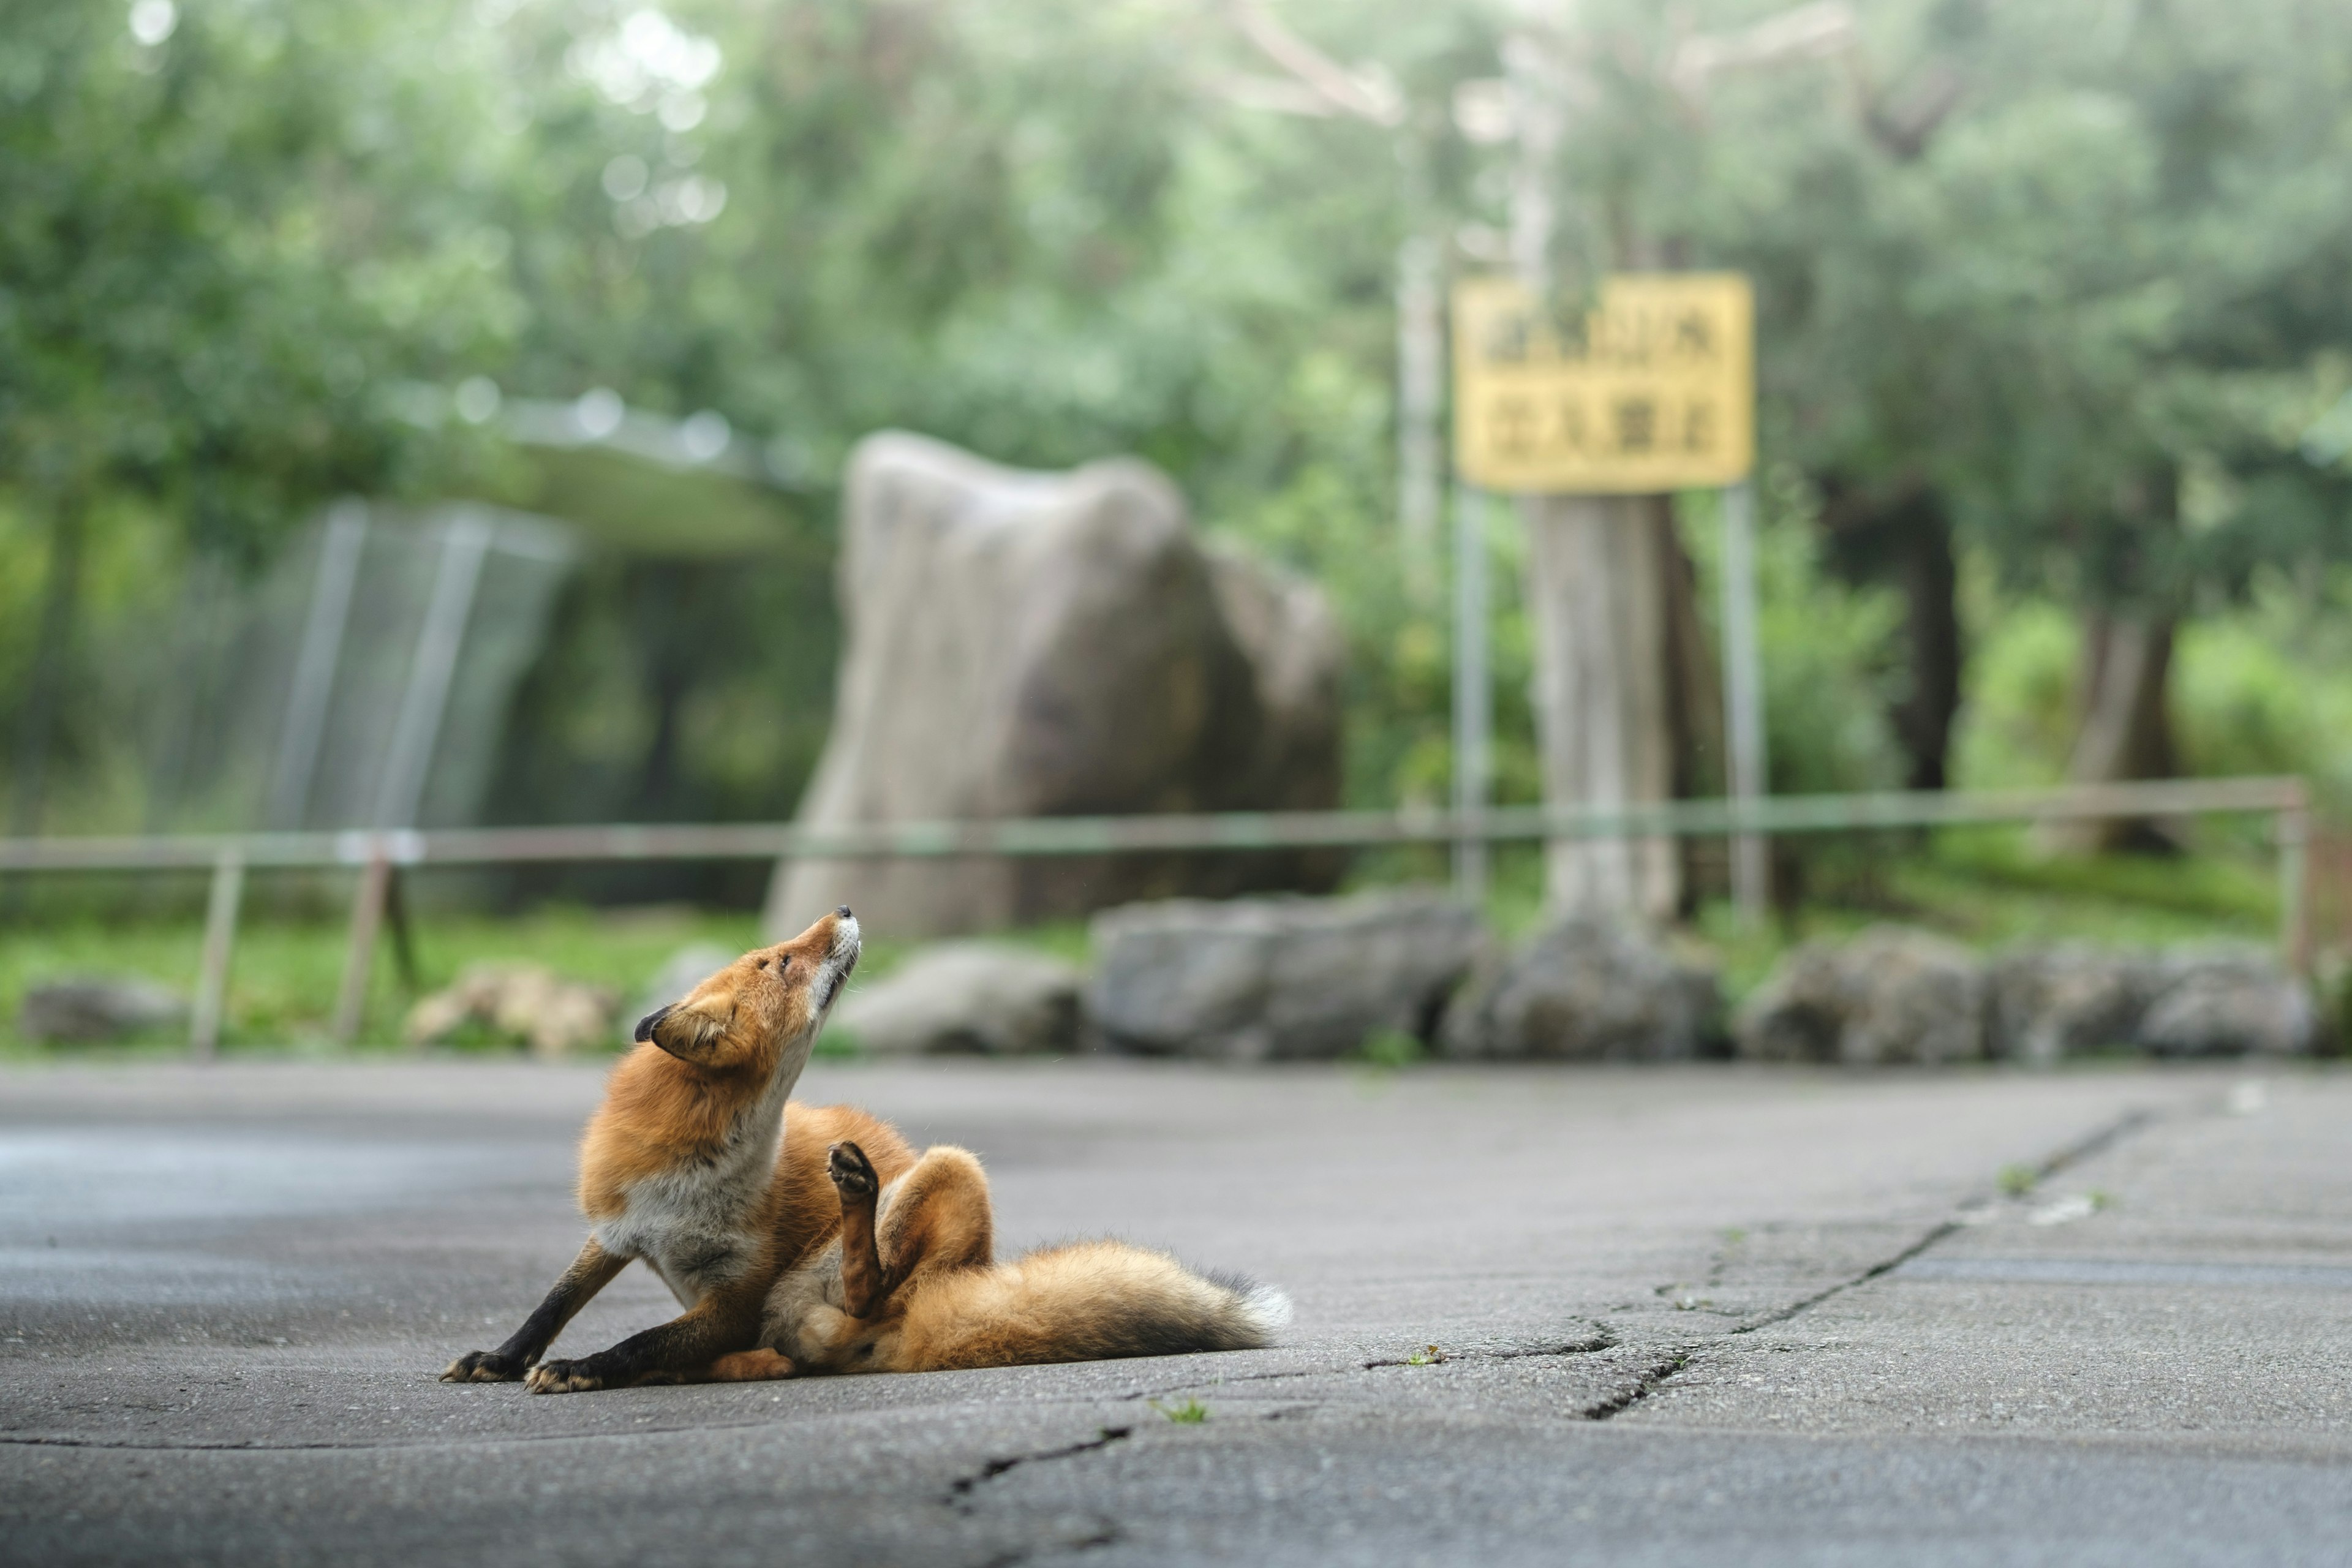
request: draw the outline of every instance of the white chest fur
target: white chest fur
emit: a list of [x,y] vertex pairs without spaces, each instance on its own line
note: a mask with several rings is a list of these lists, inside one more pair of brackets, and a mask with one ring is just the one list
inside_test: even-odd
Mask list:
[[721,1148],[709,1157],[687,1161],[633,1183],[624,1190],[623,1213],[596,1226],[593,1235],[608,1254],[644,1260],[664,1281],[683,1308],[692,1309],[709,1291],[741,1279],[760,1260],[763,1198],[772,1180],[782,1142],[783,1108],[808,1055],[807,1042],[788,1052],[761,1099],[738,1115]]

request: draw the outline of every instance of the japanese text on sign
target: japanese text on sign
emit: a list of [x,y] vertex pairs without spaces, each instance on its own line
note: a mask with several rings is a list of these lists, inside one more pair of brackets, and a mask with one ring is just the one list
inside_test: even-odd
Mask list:
[[1747,279],[1736,274],[1619,274],[1604,282],[1594,310],[1564,330],[1518,282],[1497,278],[1459,283],[1454,300],[1456,468],[1463,479],[1484,489],[1527,493],[1638,493],[1729,484],[1748,476],[1754,453],[1753,303]]

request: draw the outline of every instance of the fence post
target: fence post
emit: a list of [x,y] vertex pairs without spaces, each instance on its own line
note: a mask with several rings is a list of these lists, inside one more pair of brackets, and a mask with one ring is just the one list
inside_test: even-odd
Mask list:
[[349,1045],[356,1039],[363,1016],[374,949],[380,931],[392,872],[388,850],[382,839],[372,837],[364,867],[354,900],[341,989],[332,1026],[332,1037],[337,1044]]
[[2281,942],[2284,961],[2294,973],[2308,973],[2310,962],[2308,847],[2310,816],[2303,786],[2297,780],[2289,804],[2283,805],[2273,817],[2273,830],[2279,859],[2278,871],[2281,908]]
[[193,1059],[208,1062],[215,1057],[226,1009],[230,968],[246,866],[241,845],[224,848],[215,859],[210,885],[200,975],[191,1018],[190,1049]]

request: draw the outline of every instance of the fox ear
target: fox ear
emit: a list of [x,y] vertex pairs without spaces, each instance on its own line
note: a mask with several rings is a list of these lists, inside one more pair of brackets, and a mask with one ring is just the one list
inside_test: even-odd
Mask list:
[[681,1060],[698,1063],[708,1055],[709,1047],[725,1034],[727,1020],[713,1016],[700,1006],[682,1003],[667,1005],[640,1021],[635,1035],[639,1041],[648,1041]]

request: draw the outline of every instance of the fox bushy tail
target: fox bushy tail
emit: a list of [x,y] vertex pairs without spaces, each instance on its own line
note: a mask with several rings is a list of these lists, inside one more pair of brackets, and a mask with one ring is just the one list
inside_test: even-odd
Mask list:
[[924,1303],[921,1363],[940,1368],[1039,1363],[1264,1348],[1290,1320],[1292,1304],[1282,1291],[1236,1277],[1196,1274],[1166,1254],[1108,1240],[1043,1248],[997,1268],[959,1278],[940,1301]]

